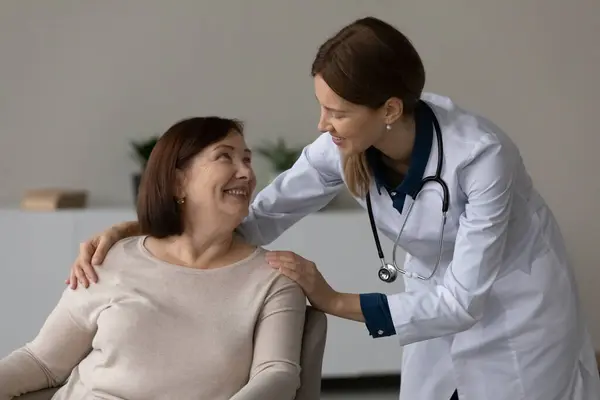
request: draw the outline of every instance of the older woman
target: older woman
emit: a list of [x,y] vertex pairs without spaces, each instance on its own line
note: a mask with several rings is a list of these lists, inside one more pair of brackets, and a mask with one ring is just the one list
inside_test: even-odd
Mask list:
[[35,339],[0,361],[0,399],[8,399],[21,394],[66,383],[54,396],[55,400],[83,398],[140,399],[262,399],[293,399],[299,384],[299,364],[306,300],[299,286],[266,265],[263,248],[255,248],[235,234],[235,230],[247,214],[255,183],[250,154],[242,135],[242,127],[237,121],[213,117],[187,119],[174,125],[162,136],[151,155],[141,183],[137,208],[142,234],[122,240],[112,247],[100,271],[101,281],[87,289],[67,289]]

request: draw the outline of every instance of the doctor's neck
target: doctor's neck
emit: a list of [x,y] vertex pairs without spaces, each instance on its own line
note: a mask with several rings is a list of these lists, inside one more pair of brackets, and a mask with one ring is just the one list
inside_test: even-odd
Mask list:
[[391,129],[386,131],[382,134],[381,139],[374,143],[374,147],[384,154],[387,163],[391,166],[400,168],[404,172],[403,170],[408,168],[415,139],[416,127],[414,116],[410,115],[400,119],[391,125]]

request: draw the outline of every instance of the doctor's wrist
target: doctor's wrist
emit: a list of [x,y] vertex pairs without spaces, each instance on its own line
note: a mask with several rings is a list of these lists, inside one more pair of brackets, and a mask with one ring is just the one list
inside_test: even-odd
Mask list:
[[119,239],[123,239],[128,237],[135,236],[141,234],[140,225],[138,221],[127,221],[114,225],[111,230]]
[[323,310],[324,312],[342,318],[360,322],[364,322],[364,316],[361,308],[360,299],[360,295],[357,294],[334,292],[329,303],[329,310]]
[[327,313],[328,314],[335,315],[339,314],[340,310],[343,308],[341,296],[341,293],[336,291],[332,291],[331,295],[330,295],[328,300],[326,303],[323,311]]

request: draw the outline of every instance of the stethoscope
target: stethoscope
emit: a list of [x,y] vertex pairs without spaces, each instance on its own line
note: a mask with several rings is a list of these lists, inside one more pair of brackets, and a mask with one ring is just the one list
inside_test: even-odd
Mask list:
[[[385,282],[390,283],[396,280],[398,272],[408,277],[423,280],[428,280],[432,278],[437,270],[441,260],[444,228],[446,223],[446,216],[449,206],[449,190],[447,185],[441,176],[443,161],[443,145],[439,123],[435,115],[428,105],[423,102],[422,103],[431,115],[434,127],[437,143],[438,157],[435,175],[425,177],[422,179],[399,232],[393,246],[393,256],[392,263],[386,262],[384,256],[377,231],[372,208],[370,195],[367,191],[366,198],[367,209],[371,227],[381,265],[378,272],[379,278]],[[430,275],[424,276],[414,272],[408,271],[397,266],[396,259],[396,252],[399,240],[418,196],[425,184],[434,182],[440,185],[443,191],[442,204],[442,218],[439,241],[438,257],[435,266]]]

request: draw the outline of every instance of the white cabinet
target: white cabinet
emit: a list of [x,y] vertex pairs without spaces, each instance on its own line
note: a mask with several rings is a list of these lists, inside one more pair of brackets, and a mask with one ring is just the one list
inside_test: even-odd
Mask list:
[[[0,358],[34,337],[65,288],[64,281],[77,254],[79,243],[112,224],[136,218],[133,210],[90,210],[47,212],[26,212],[18,210],[0,210]],[[379,262],[366,213],[361,211],[326,211],[307,216],[266,248],[284,250],[292,250],[317,263],[323,275],[336,290],[355,293],[374,292],[394,293],[403,290],[402,283],[386,284],[379,281],[377,277]],[[339,377],[399,373],[401,351],[394,337],[371,339],[364,324],[328,316],[329,326],[323,372],[324,377]],[[381,235],[385,254],[391,257],[391,243]]]

